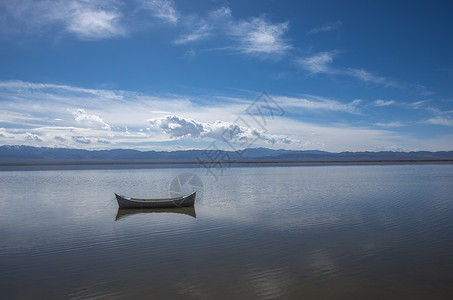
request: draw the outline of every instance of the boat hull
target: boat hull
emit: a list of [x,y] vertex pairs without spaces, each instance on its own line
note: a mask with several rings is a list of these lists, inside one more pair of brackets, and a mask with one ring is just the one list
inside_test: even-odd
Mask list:
[[195,192],[189,195],[175,198],[161,199],[145,199],[131,198],[116,194],[115,195],[120,209],[121,208],[131,208],[135,209],[140,208],[164,208],[185,207],[189,207],[194,206],[195,198],[197,193]]

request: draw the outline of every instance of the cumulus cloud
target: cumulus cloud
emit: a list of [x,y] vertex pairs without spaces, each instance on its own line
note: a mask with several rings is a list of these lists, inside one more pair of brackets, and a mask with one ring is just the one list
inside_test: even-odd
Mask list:
[[162,118],[157,118],[149,119],[148,121],[152,127],[162,129],[165,133],[169,134],[171,138],[190,137],[199,137],[204,131],[203,125],[191,119],[182,118],[174,115],[169,115]]
[[225,141],[246,142],[260,139],[270,144],[282,143],[287,144],[296,142],[285,136],[272,135],[252,127],[242,126],[238,124],[229,122],[219,121],[212,123],[201,123],[194,120],[173,115],[169,115],[164,117],[149,119],[150,126],[153,128],[159,129],[170,135],[171,138],[182,138],[186,137],[201,138],[208,138],[220,141]]
[[296,142],[285,136],[277,135],[272,135],[265,132],[252,127],[242,126],[235,123],[220,121],[216,121],[215,123],[211,124],[208,123],[204,125],[205,130],[203,136],[217,140],[230,142],[233,141],[233,142],[246,145],[252,141],[260,139],[270,144],[290,144]]
[[83,109],[77,109],[72,112],[74,118],[78,124],[83,124],[92,127],[99,127],[106,130],[111,130],[111,126],[108,124],[101,118],[99,116],[87,114],[85,110]]
[[26,141],[41,142],[44,140],[38,136],[38,135],[30,133],[31,132],[26,132],[25,135],[24,140]]

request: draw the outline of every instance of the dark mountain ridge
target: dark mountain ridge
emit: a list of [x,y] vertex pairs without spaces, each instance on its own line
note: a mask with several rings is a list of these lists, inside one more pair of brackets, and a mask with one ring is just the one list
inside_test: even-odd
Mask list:
[[348,162],[413,161],[453,161],[453,151],[445,151],[431,152],[427,151],[407,152],[394,152],[390,151],[372,152],[344,152],[336,153],[314,150],[294,150],[259,148],[252,148],[239,151],[228,151],[218,150],[214,151],[200,150],[156,151],[142,151],[127,149],[97,150],[92,150],[23,146],[11,145],[13,146],[0,146],[0,164],[4,165],[27,164],[103,164],[126,163],[204,163],[255,162]]

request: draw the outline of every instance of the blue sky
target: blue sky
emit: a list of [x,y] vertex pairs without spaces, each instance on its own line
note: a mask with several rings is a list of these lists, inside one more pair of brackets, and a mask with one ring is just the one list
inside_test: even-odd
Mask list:
[[[147,150],[204,149],[211,146],[229,150],[232,146],[224,141],[227,135],[236,142],[235,147],[261,147],[310,150],[345,151],[374,151],[453,150],[453,54],[453,4],[446,1],[189,1],[143,0],[120,1],[40,0],[0,1],[0,145],[12,144],[93,149],[127,148]],[[265,127],[257,122],[256,113],[248,114],[252,106],[264,102],[253,102],[265,91],[273,105],[280,109],[278,114],[267,116]]]

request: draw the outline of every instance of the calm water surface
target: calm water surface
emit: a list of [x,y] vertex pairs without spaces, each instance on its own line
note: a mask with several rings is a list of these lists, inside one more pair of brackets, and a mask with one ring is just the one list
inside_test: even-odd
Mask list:
[[[217,181],[201,168],[0,171],[0,290],[2,299],[160,299],[176,298],[191,299],[251,299],[453,299],[453,165],[378,165],[374,166],[321,166],[237,167],[226,169]],[[195,173],[203,181],[204,190],[193,211],[130,213],[118,212],[113,192],[139,197],[168,197],[171,180],[179,173]]]

